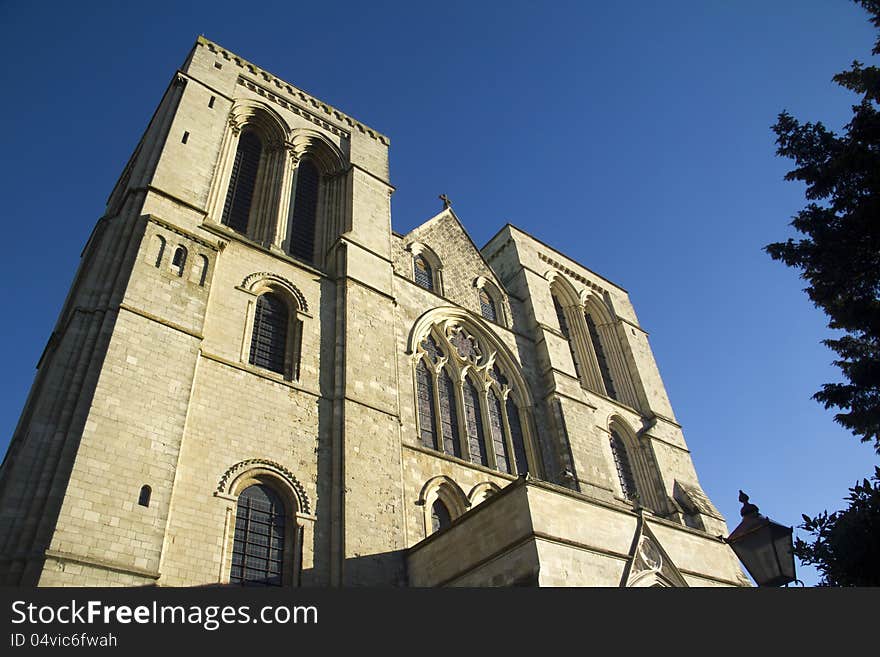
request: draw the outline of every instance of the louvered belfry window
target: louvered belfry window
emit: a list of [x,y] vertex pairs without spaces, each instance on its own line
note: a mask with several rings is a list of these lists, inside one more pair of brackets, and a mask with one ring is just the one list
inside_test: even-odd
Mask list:
[[425,289],[432,291],[434,290],[433,274],[430,266],[422,256],[416,256],[414,260],[414,276],[416,284]]
[[320,176],[317,166],[308,158],[303,158],[298,165],[296,177],[296,186],[291,222],[290,255],[312,263],[314,257],[314,243],[320,181]]
[[461,456],[455,396],[455,388],[452,380],[444,369],[440,374],[438,391],[439,395],[440,415],[444,453],[459,457]]
[[424,447],[431,449],[437,449],[436,438],[435,417],[433,396],[434,386],[433,377],[423,360],[417,367],[417,380],[418,410],[420,433],[420,441]]
[[266,586],[281,586],[284,572],[285,516],[284,506],[277,494],[265,485],[258,484],[246,488],[239,496],[237,506],[230,583],[243,585]]
[[285,367],[289,313],[287,305],[279,295],[270,292],[260,296],[257,300],[249,362],[259,367],[281,374],[285,374]]
[[621,437],[616,431],[612,430],[610,441],[611,448],[623,495],[628,499],[632,499],[637,492],[635,481],[628,454],[625,443]]
[[497,320],[497,316],[495,304],[493,300],[485,290],[480,290],[479,298],[480,298],[481,313],[483,317],[491,321],[496,322]]
[[505,473],[509,473],[510,469],[508,464],[507,449],[505,442],[501,414],[502,416],[501,404],[494,390],[489,390],[488,395],[488,404],[490,431],[492,438],[497,469]]
[[257,174],[262,151],[262,144],[258,136],[252,132],[245,130],[241,135],[235,157],[222,217],[222,223],[241,233],[247,233],[248,221],[256,184]]
[[590,314],[586,313],[585,318],[591,340],[596,356],[598,365],[608,397],[617,398],[615,389],[608,365],[606,356],[597,328]]

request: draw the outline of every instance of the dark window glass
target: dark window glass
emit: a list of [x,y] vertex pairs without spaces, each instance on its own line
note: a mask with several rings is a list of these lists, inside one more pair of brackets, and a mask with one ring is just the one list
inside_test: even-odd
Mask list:
[[284,566],[284,550],[285,516],[283,504],[278,496],[269,487],[262,485],[253,485],[244,490],[238,498],[230,578],[231,583],[247,585],[281,586]]
[[178,246],[174,253],[172,261],[172,265],[176,270],[178,276],[182,276],[183,274],[187,257],[187,252],[186,247]]
[[483,317],[491,321],[496,322],[497,318],[495,303],[485,290],[480,290],[480,299],[481,313]]
[[437,499],[433,504],[431,509],[432,529],[432,533],[436,532],[447,527],[451,524],[451,518],[448,510],[441,500]]
[[456,348],[460,356],[463,358],[476,361],[480,354],[476,341],[473,337],[466,334],[464,330],[460,329],[451,337],[451,342]]
[[571,357],[574,365],[576,376],[580,379],[581,376],[577,357],[572,342],[567,322],[565,317],[564,310],[556,297],[554,295],[553,300],[559,326],[561,331],[568,341]]
[[439,396],[441,425],[443,441],[443,451],[447,454],[460,457],[461,453],[459,438],[457,414],[454,383],[444,369],[440,375],[438,392]]
[[145,485],[141,488],[139,497],[138,504],[145,507],[149,507],[151,496],[151,489],[149,485]]
[[593,347],[596,355],[599,368],[606,390],[608,396],[616,399],[617,397],[608,365],[605,352],[596,326],[591,316],[587,313],[585,318]]
[[432,336],[428,335],[422,342],[421,345],[430,359],[432,363],[436,363],[439,357],[443,355],[437,343]]
[[507,409],[507,414],[511,435],[511,441],[513,446],[515,462],[518,474],[523,474],[528,472],[528,465],[524,440],[519,414],[519,410],[509,396],[506,403]]
[[414,260],[414,276],[416,284],[428,290],[434,291],[433,274],[431,268],[422,256],[416,256]]
[[479,394],[475,386],[469,380],[464,383],[464,394],[465,416],[471,462],[483,465],[488,465],[484,431],[480,411]]
[[488,405],[490,428],[495,454],[496,466],[501,472],[510,473],[509,467],[501,413],[502,413],[500,401],[494,391],[490,389],[488,393]]
[[433,377],[424,362],[420,361],[417,367],[417,386],[420,433],[420,439],[423,446],[432,449],[437,449],[433,395],[434,384]]
[[257,175],[262,149],[262,145],[259,138],[252,132],[244,131],[241,135],[235,157],[228,190],[223,212],[222,223],[241,233],[247,233],[248,220],[255,188]]
[[257,301],[250,355],[250,363],[262,368],[282,374],[285,372],[285,361],[289,312],[286,304],[277,294],[268,293],[259,297]]
[[312,263],[314,257],[314,241],[320,176],[317,167],[310,159],[304,158],[297,167],[295,196],[291,221],[290,255]]
[[612,430],[610,442],[612,453],[620,482],[621,488],[624,496],[629,499],[633,498],[637,491],[635,481],[629,459],[628,453],[624,441],[617,432]]

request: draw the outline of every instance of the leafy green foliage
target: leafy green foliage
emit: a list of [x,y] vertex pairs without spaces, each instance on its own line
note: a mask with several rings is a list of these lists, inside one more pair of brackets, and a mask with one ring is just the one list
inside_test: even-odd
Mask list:
[[814,565],[823,577],[819,586],[880,586],[880,467],[876,467],[872,478],[873,484],[866,479],[852,487],[847,498],[849,505],[847,509],[829,514],[826,510],[814,518],[803,515],[804,523],[800,526],[812,535],[813,541],[809,543],[797,538],[794,545],[794,553],[802,563]]
[[[791,224],[805,238],[770,244],[765,248],[770,256],[802,271],[800,276],[809,283],[805,290],[814,304],[829,316],[829,327],[844,332],[841,337],[823,341],[839,356],[833,363],[841,369],[845,382],[825,384],[813,397],[826,407],[840,409],[834,419],[866,442],[874,441],[875,450],[880,454],[880,111],[880,69],[854,62],[850,69],[833,77],[838,84],[862,96],[861,101],[853,107],[853,117],[839,136],[820,123],[800,123],[786,112],[781,113],[773,129],[777,136],[777,154],[793,160],[796,166],[785,178],[806,183],[807,206],[796,214]],[[871,22],[880,29],[880,1],[858,0],[872,15]],[[872,52],[880,55],[879,37]]]

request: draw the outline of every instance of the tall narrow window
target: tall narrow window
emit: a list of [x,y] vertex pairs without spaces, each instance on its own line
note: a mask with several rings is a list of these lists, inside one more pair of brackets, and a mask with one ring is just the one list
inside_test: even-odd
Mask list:
[[430,449],[437,449],[436,439],[435,416],[433,398],[434,387],[433,378],[425,363],[421,361],[417,368],[417,382],[418,410],[420,430],[420,439],[423,446]]
[[419,255],[414,258],[414,277],[416,284],[430,291],[434,291],[433,273],[431,267],[424,258],[425,257]]
[[511,440],[513,447],[517,473],[521,475],[529,471],[524,438],[519,414],[519,410],[510,397],[508,397],[506,405],[507,409],[508,424],[510,428]]
[[285,559],[284,551],[285,543],[285,513],[282,501],[269,487],[259,484],[246,488],[238,497],[230,582],[243,585],[281,586]]
[[497,320],[497,315],[495,303],[488,293],[485,290],[481,289],[479,294],[481,310],[481,313],[483,317],[491,321],[496,322]]
[[466,381],[463,390],[464,396],[465,416],[471,462],[486,466],[488,462],[483,425],[480,409],[479,394],[476,388],[470,381]]
[[564,310],[556,297],[553,295],[553,301],[558,323],[561,331],[567,340],[572,360],[574,365],[576,376],[581,379],[580,369],[574,347],[572,342],[568,324],[565,317]]
[[312,263],[314,257],[314,244],[320,175],[316,165],[308,158],[303,158],[298,165],[296,176],[296,187],[291,222],[290,245],[290,255]]
[[625,443],[619,434],[612,429],[610,441],[611,449],[620,483],[623,495],[628,499],[632,499],[636,495],[637,490],[630,462]]
[[262,368],[279,373],[284,374],[289,314],[287,305],[279,295],[269,292],[259,297],[257,302],[250,353],[250,363]]
[[495,454],[496,468],[502,472],[509,473],[510,471],[502,421],[502,415],[501,404],[494,390],[490,389],[488,393],[488,410],[490,429]]
[[178,246],[175,251],[172,260],[172,269],[178,276],[182,276],[184,271],[187,258],[187,252],[186,248],[182,246]]
[[141,487],[138,503],[140,506],[149,507],[151,496],[151,488],[148,484]]
[[432,534],[447,527],[451,524],[451,517],[449,511],[440,499],[436,499],[431,508],[432,530]]
[[259,138],[255,133],[245,130],[241,135],[233,164],[232,172],[222,215],[222,223],[241,233],[247,233],[248,221],[255,188],[257,175],[262,149],[262,144]]
[[605,352],[596,326],[590,314],[586,313],[585,318],[591,340],[596,356],[599,368],[605,387],[608,396],[616,399],[617,395],[610,372],[607,361]]
[[439,390],[440,415],[443,444],[443,451],[447,454],[460,457],[461,453],[455,397],[455,388],[452,380],[444,369],[441,373],[439,379]]

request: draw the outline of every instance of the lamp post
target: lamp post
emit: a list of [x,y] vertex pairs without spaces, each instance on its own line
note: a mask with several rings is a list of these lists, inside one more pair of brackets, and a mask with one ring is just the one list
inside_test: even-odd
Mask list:
[[749,503],[749,496],[739,490],[739,501],[744,504],[741,510],[742,521],[731,533],[726,541],[758,585],[766,587],[776,587],[796,581],[792,537],[792,528],[781,525],[758,513],[759,509],[756,505]]

